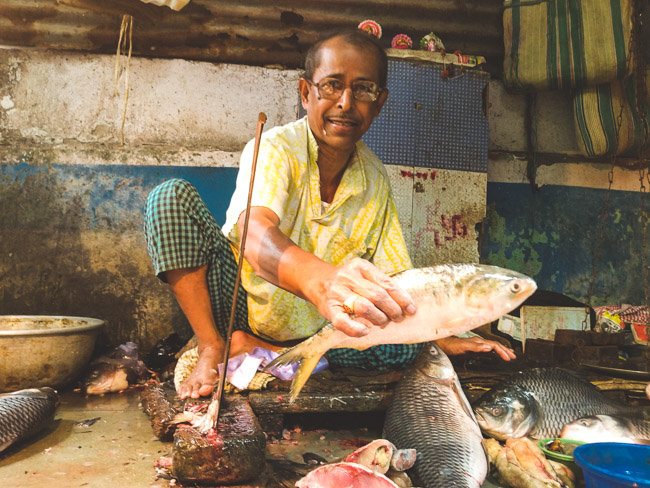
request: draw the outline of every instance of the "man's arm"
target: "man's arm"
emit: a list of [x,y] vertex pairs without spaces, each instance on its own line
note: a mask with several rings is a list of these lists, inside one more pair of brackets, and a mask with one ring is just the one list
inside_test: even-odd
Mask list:
[[[349,335],[357,337],[367,334],[369,325],[383,326],[390,321],[400,321],[408,314],[415,314],[415,304],[409,295],[374,265],[364,259],[355,259],[337,267],[300,248],[281,232],[277,215],[267,207],[251,207],[245,251],[245,257],[258,276],[314,304],[322,315],[338,329]],[[342,305],[349,297],[357,297],[354,304],[354,316],[344,313]],[[245,212],[239,216],[238,228],[241,235],[244,225]]]

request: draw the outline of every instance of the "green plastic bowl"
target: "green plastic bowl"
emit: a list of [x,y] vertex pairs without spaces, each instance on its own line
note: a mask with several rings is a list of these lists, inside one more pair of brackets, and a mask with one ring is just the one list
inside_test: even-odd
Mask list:
[[[546,446],[557,438],[547,438],[538,441],[538,446],[544,453],[547,459],[550,459],[558,462],[568,467],[572,470],[577,480],[583,479],[582,469],[574,462],[573,455],[569,455],[549,450]],[[563,444],[571,444],[577,446],[585,444],[586,442],[561,438],[558,438]]]

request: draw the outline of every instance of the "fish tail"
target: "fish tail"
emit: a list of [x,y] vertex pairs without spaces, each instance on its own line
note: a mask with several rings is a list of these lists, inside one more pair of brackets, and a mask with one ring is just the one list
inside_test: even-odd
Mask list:
[[322,356],[326,353],[329,348],[329,339],[333,337],[336,330],[333,326],[329,325],[322,328],[320,332],[288,350],[276,358],[267,365],[263,370],[266,372],[275,367],[284,366],[291,364],[300,363],[293,378],[290,391],[290,403],[294,402]]

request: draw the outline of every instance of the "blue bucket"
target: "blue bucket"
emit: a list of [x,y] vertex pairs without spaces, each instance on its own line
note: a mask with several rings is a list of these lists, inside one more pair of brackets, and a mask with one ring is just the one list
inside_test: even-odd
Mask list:
[[617,443],[592,443],[579,446],[573,452],[574,460],[582,469],[587,488],[650,488],[650,446],[644,445]]

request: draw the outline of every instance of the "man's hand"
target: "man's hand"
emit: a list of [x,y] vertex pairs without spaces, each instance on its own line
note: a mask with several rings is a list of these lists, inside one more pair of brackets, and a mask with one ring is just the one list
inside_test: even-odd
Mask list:
[[462,338],[453,336],[435,341],[447,355],[457,355],[469,352],[486,352],[493,351],[499,355],[503,360],[508,361],[517,358],[513,350],[495,341],[484,339],[480,337]]
[[335,327],[348,335],[355,337],[360,337],[368,333],[370,326],[384,327],[390,322],[398,322],[402,320],[408,315],[413,315],[416,311],[416,306],[409,294],[401,288],[388,276],[367,260],[356,258],[341,266],[336,267],[324,283],[325,295],[320,307],[321,312]]
[[[273,211],[264,207],[251,207],[245,257],[258,276],[314,304],[322,315],[338,329],[350,336],[359,337],[368,333],[370,326],[385,326],[391,321],[398,322],[417,311],[411,296],[396,284],[392,279],[367,260],[355,258],[340,266],[335,266],[298,247],[278,227],[279,219]],[[239,230],[243,229],[244,213],[239,217]]]

